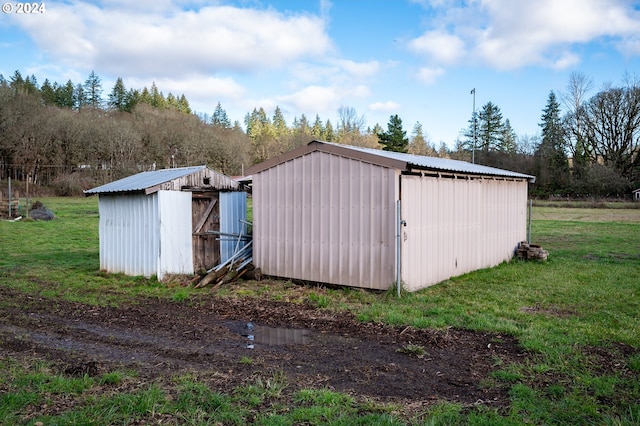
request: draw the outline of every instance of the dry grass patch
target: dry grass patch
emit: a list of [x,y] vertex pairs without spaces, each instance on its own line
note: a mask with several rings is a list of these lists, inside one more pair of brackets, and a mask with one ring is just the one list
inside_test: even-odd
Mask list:
[[595,208],[576,208],[554,207],[534,207],[533,212],[533,220],[551,220],[568,221],[591,222],[609,222],[632,223],[640,223],[640,209],[617,209]]

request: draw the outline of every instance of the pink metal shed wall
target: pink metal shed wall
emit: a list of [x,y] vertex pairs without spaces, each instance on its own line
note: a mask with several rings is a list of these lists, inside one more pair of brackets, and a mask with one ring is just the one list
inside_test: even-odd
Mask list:
[[527,184],[526,180],[474,179],[403,175],[401,179],[402,193],[402,216],[407,224],[403,231],[402,256],[402,280],[407,290],[414,291],[467,272],[496,265],[511,258],[519,241],[526,240],[527,194]]
[[253,176],[254,263],[264,274],[312,281],[385,290],[395,279],[395,201],[398,197],[397,178],[399,171],[356,160],[321,152],[313,152],[259,172]]

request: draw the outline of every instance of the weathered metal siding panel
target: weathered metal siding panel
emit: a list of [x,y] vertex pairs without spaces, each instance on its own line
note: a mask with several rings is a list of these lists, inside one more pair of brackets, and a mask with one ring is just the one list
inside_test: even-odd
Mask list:
[[395,280],[395,201],[397,197],[397,181],[398,171],[343,157],[321,152],[313,152],[257,173],[253,178],[254,264],[266,274],[297,279],[368,288],[385,289]]
[[402,176],[402,215],[407,224],[403,231],[402,260],[402,279],[407,289],[413,291],[477,269],[494,266],[511,258],[518,242],[526,238],[526,216],[527,182],[523,180],[479,179],[452,178],[421,176]]
[[[220,212],[220,232],[224,234],[240,234],[247,235],[247,227],[245,223],[247,219],[246,192],[222,192],[219,194]],[[238,239],[223,235],[220,236],[220,262],[222,263],[228,260],[233,254],[238,243]],[[244,244],[247,242],[243,240],[240,244]]]
[[150,277],[157,273],[158,263],[158,255],[160,243],[158,199],[157,194],[147,195],[116,195],[99,195],[99,212],[100,268],[109,272]]
[[158,202],[160,243],[158,253],[159,259],[157,267],[157,280],[162,280],[166,274],[194,274],[192,243],[191,193],[176,191],[158,191]]

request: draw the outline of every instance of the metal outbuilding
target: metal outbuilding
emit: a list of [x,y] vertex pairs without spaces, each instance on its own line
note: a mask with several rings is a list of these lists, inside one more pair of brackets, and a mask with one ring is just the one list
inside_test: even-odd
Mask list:
[[207,270],[230,257],[236,242],[221,236],[243,232],[246,225],[246,193],[240,183],[205,166],[196,166],[143,172],[85,191],[86,196],[97,194],[99,198],[100,269],[108,271],[149,277],[156,275],[159,281],[167,274],[191,274]]
[[470,271],[493,266],[511,259],[519,242],[526,240],[528,183],[536,180],[533,176],[455,160],[421,156],[315,141],[307,145],[251,167],[248,171],[253,176],[253,262],[264,274],[309,281],[384,290],[395,285],[399,277],[405,290],[414,291]]

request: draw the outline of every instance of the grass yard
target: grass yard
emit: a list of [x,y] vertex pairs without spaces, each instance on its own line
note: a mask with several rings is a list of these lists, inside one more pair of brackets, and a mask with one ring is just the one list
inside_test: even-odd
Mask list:
[[[221,394],[194,377],[173,378],[169,391],[153,383],[141,388],[131,385],[133,379],[128,372],[114,371],[95,377],[70,378],[57,372],[45,360],[14,360],[2,353],[2,333],[0,339],[0,424],[139,424],[160,419],[169,424],[242,424],[252,417],[259,424],[369,424],[464,425],[468,424],[605,425],[640,425],[640,209],[630,209],[533,207],[532,241],[550,252],[548,261],[542,263],[513,261],[494,268],[470,273],[397,299],[392,291],[384,293],[310,286],[294,286],[285,282],[242,282],[219,288],[219,297],[265,298],[310,304],[329,310],[349,310],[361,320],[414,327],[446,329],[452,327],[513,334],[530,355],[525,363],[500,366],[482,386],[509,388],[510,406],[498,411],[481,404],[468,406],[442,401],[409,418],[402,415],[404,408],[355,403],[354,397],[324,389],[305,389],[286,401],[280,392],[283,385],[279,378],[239,388],[231,394]],[[187,302],[202,291],[174,283],[159,283],[155,280],[99,272],[97,197],[85,198],[49,198],[40,200],[59,217],[51,222],[0,222],[0,285],[52,300],[62,299],[93,305],[116,305],[135,296]],[[254,399],[268,395],[279,403],[277,413],[248,417]],[[62,406],[59,416],[25,418],[23,414],[30,405],[57,403]],[[108,395],[100,393],[111,385],[122,391]],[[81,401],[68,410],[63,410],[68,399]],[[92,417],[95,412],[103,413],[103,418]]]

